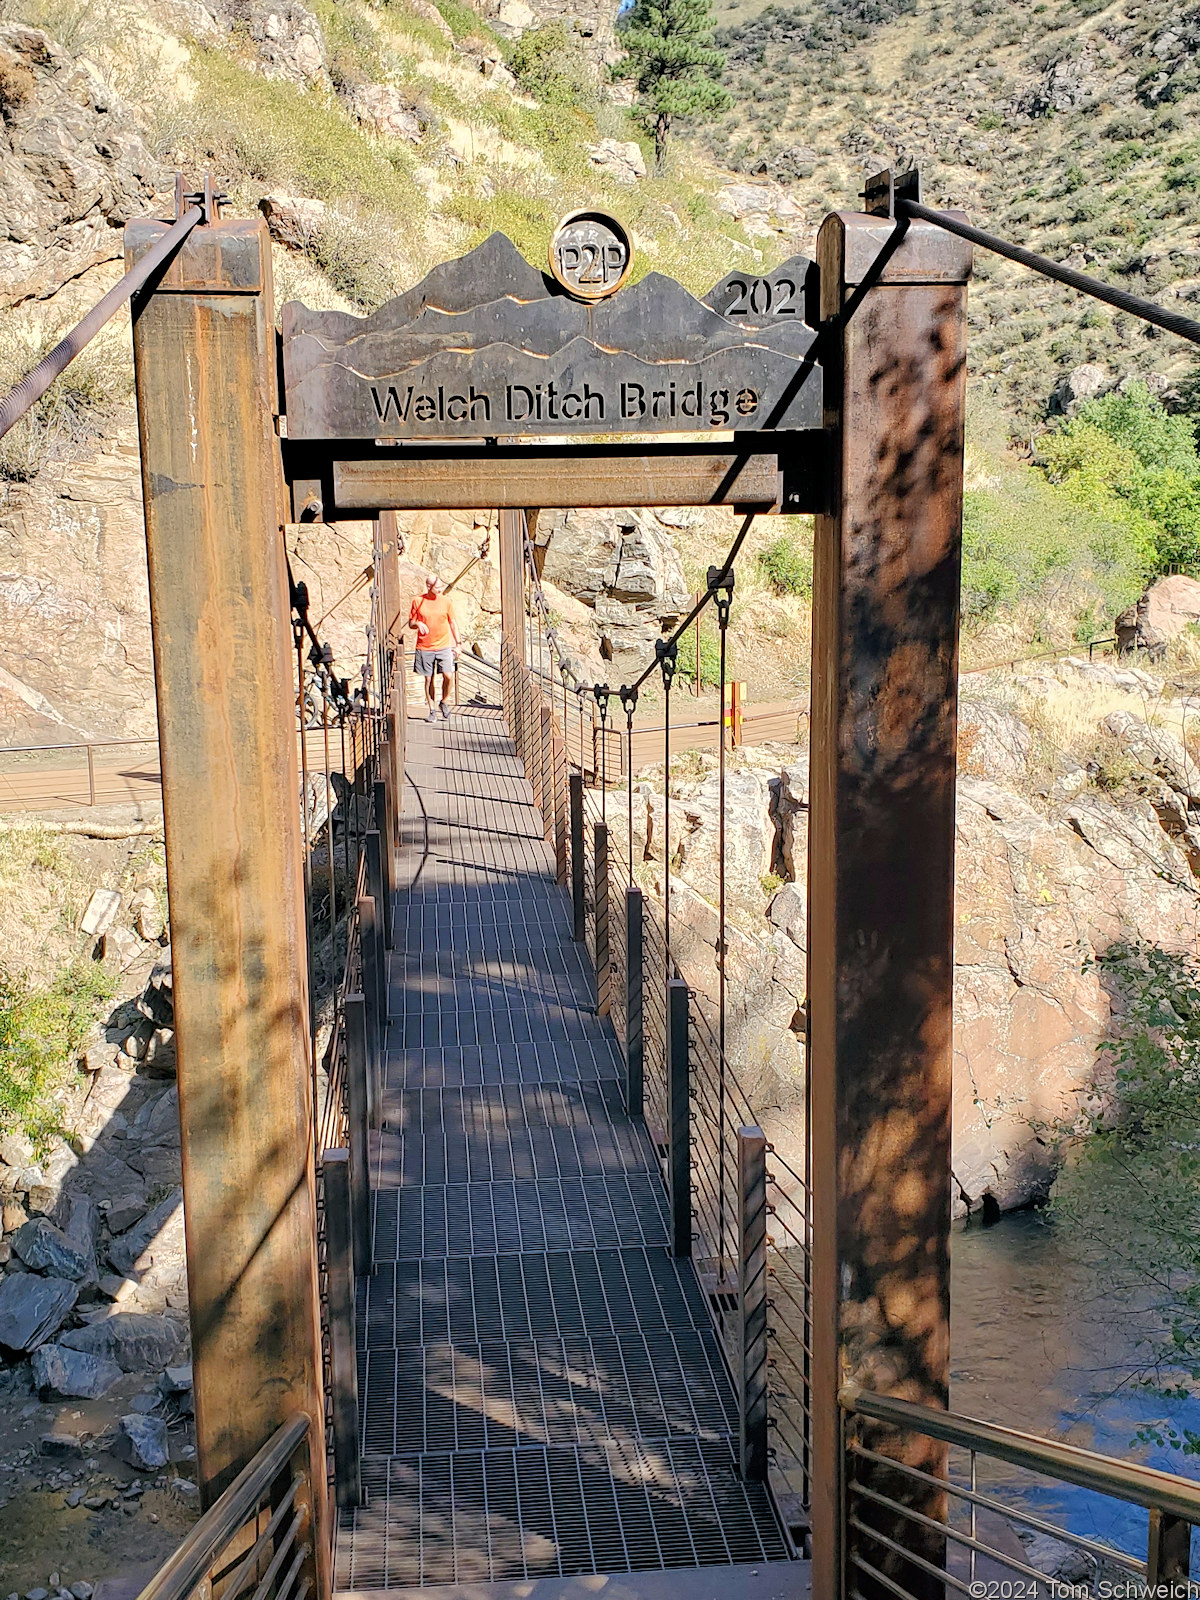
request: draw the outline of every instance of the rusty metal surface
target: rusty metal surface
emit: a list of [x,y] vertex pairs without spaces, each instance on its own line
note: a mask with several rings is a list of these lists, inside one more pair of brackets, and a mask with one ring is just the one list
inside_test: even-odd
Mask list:
[[817,427],[820,421],[821,373],[812,358],[816,334],[801,318],[773,317],[756,326],[725,318],[674,281],[655,272],[597,304],[580,303],[525,260],[505,236],[495,234],[464,257],[434,269],[421,283],[365,319],[288,304],[283,311],[283,358],[289,438],[478,438],[482,436]]
[[[855,1569],[839,1570],[840,1448],[836,1396],[841,1381],[944,1407],[948,1383],[951,1028],[956,707],[966,290],[969,260],[956,239],[915,223],[872,287],[857,291],[892,229],[875,217],[840,214],[826,219],[818,241],[824,314],[841,318],[841,370],[829,379],[841,511],[818,520],[815,545],[809,976],[814,1242],[814,1593],[835,1596],[850,1582],[871,1600],[887,1591]],[[849,1544],[919,1597],[941,1595],[941,1584],[852,1529]],[[936,1474],[946,1447],[874,1424],[871,1447]],[[937,1564],[942,1535],[893,1521],[906,1544]],[[901,1482],[899,1492],[935,1519],[944,1511],[939,1491]],[[900,1481],[884,1469],[889,1492]]]
[[[262,294],[270,288],[270,259],[261,260],[255,243],[263,219],[233,219],[193,230],[155,286],[155,293],[178,293]],[[152,219],[134,219],[125,227],[125,246],[127,266],[139,260],[176,225]]]
[[[179,1091],[199,1469],[204,1503],[210,1506],[285,1419],[301,1410],[311,1417],[313,1460],[324,1461],[304,911],[288,599],[271,409],[275,348],[266,224],[216,223],[176,258],[174,292],[155,292],[136,309],[134,338],[172,924]],[[328,1522],[322,1472],[313,1483],[322,1596],[328,1594]],[[132,223],[126,233],[132,260],[153,243],[159,224]],[[234,292],[212,293],[211,263]],[[185,274],[195,266],[200,274],[192,293]]]
[[490,452],[481,456],[443,455],[438,457],[332,461],[333,501],[340,511],[374,510],[384,506],[396,509],[470,509],[479,506],[525,508],[562,507],[565,496],[570,505],[591,507],[708,504],[776,504],[781,494],[779,461],[776,454],[735,455],[729,452],[682,455],[641,455],[617,452],[582,459],[575,453],[526,450],[523,454]]

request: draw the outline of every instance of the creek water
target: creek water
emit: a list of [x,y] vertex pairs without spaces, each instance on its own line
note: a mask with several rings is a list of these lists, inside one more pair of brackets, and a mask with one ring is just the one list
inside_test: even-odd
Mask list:
[[[1036,1211],[1006,1215],[991,1227],[966,1226],[952,1237],[951,1406],[956,1411],[1200,1479],[1200,1460],[1169,1448],[1133,1442],[1139,1428],[1162,1420],[1200,1432],[1200,1400],[1167,1401],[1136,1383],[1142,1323],[1136,1309],[1115,1297],[1102,1271],[1075,1256],[1061,1230]],[[1075,1488],[995,1466],[987,1469],[986,1483],[1002,1489],[1002,1498],[1071,1531],[1103,1540],[1144,1559],[1148,1520],[1145,1511]]]

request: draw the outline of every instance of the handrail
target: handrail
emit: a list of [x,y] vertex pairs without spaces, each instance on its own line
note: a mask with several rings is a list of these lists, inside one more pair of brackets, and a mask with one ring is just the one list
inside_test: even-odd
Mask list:
[[158,734],[138,738],[95,740],[25,746],[0,746],[0,756],[19,753],[39,753],[45,751],[74,750],[92,750],[158,743]]
[[186,1538],[140,1593],[138,1600],[187,1600],[206,1575],[217,1557],[243,1524],[310,1431],[311,1421],[307,1414],[298,1412],[281,1426],[191,1530]]
[[1059,1480],[1149,1509],[1159,1509],[1193,1523],[1200,1523],[1200,1485],[1160,1470],[952,1412],[945,1412],[891,1396],[882,1395],[848,1382],[838,1393],[838,1403],[846,1412],[893,1424],[897,1427],[980,1452],[1011,1465],[1052,1476]]

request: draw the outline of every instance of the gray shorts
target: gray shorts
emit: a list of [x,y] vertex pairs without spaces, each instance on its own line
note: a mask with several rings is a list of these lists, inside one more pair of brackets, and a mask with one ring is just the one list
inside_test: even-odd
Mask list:
[[455,671],[455,653],[451,646],[434,650],[416,648],[414,656],[414,674],[431,679],[437,671],[446,676],[452,676]]

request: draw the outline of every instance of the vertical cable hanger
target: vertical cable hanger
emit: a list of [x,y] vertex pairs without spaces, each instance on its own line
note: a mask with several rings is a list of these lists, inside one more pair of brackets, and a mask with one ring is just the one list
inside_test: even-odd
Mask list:
[[678,644],[676,639],[664,640],[660,638],[655,641],[656,660],[661,672],[664,687],[665,703],[664,729],[664,928],[667,959],[667,976],[669,982],[671,962],[670,929],[671,924],[670,903],[670,695],[677,664]]
[[638,699],[638,690],[622,685],[619,691],[620,700],[626,715],[627,816],[628,862],[628,887],[634,886],[633,863],[632,758],[633,718]]
[[727,635],[734,584],[734,569],[710,567],[707,574],[707,585],[716,609],[719,634],[719,681],[720,703],[718,785],[718,888],[719,904],[717,945],[719,994],[718,998],[719,1158],[718,1206],[719,1276],[723,1281],[725,1274],[725,1186],[723,1177],[726,1154],[726,822],[726,775],[725,700],[727,669]]

